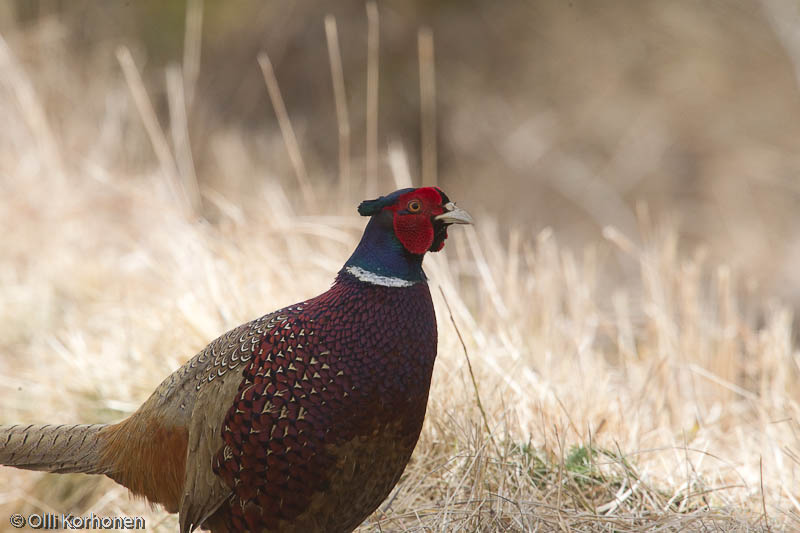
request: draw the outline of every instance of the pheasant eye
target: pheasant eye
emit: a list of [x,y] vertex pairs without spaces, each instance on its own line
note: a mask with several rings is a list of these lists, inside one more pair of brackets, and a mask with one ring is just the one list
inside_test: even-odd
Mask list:
[[407,207],[408,211],[412,213],[416,213],[420,211],[421,209],[421,203],[417,200],[412,200],[408,203]]

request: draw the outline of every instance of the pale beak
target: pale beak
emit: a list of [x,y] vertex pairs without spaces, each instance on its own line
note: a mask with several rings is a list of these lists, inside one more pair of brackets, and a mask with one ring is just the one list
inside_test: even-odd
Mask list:
[[473,219],[467,211],[456,206],[453,202],[449,202],[444,207],[446,211],[438,216],[434,217],[435,220],[443,222],[447,224],[473,224]]

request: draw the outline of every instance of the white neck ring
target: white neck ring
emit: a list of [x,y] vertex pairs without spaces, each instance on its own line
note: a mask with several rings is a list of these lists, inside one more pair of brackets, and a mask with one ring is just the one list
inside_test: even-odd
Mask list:
[[361,281],[375,285],[390,287],[407,287],[412,286],[414,282],[394,277],[384,276],[368,271],[357,266],[348,266],[345,270]]

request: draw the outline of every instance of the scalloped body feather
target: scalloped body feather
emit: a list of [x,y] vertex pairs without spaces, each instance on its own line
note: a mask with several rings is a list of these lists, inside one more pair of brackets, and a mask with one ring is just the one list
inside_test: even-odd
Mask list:
[[234,401],[225,418],[222,431],[224,444],[214,458],[214,470],[232,490],[232,495],[221,511],[233,531],[348,531],[360,524],[387,495],[399,478],[416,444],[424,417],[436,349],[436,321],[427,283],[401,287],[388,287],[364,282],[343,271],[330,291],[318,297],[277,312],[278,323],[266,333],[252,361],[246,367]]

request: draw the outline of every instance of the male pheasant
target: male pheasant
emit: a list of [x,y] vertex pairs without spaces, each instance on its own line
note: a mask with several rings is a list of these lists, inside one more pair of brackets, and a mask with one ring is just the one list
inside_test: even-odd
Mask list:
[[166,379],[132,416],[114,425],[20,425],[0,427],[0,464],[34,470],[104,474],[169,511],[179,513],[180,532],[187,533],[199,527],[216,532],[337,532],[352,531],[381,503],[399,479],[415,447],[424,418],[437,345],[436,319],[422,264],[424,253],[443,249],[449,224],[471,224],[470,214],[454,205],[440,188],[405,189],[359,204],[359,214],[371,217],[357,248],[338,274],[331,289],[315,298],[278,310],[225,333]]

